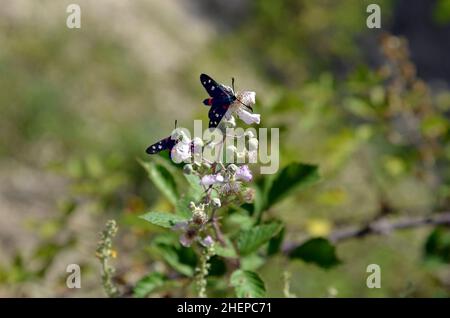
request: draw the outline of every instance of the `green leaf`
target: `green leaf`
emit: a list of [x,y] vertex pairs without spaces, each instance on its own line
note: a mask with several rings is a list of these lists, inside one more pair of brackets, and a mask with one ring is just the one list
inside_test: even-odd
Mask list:
[[290,254],[290,258],[295,259],[300,259],[306,262],[314,263],[323,268],[330,268],[341,263],[336,255],[335,248],[327,239],[321,238],[314,238],[307,241],[293,250]]
[[187,219],[183,217],[178,215],[165,212],[149,212],[145,214],[140,216],[139,217],[153,224],[166,228],[171,228],[176,224],[178,223],[186,220]]
[[147,172],[149,177],[154,184],[169,201],[174,205],[175,205],[179,196],[175,179],[169,170],[163,165],[158,163],[152,162],[147,162],[139,161],[144,168]]
[[242,270],[237,270],[231,274],[230,281],[231,285],[235,288],[236,296],[240,298],[246,297],[249,298],[257,298],[264,297],[266,292],[264,283],[260,277],[255,273],[250,271]]
[[176,203],[176,213],[185,217],[189,219],[192,215],[192,211],[189,207],[190,201],[197,202],[200,200],[202,195],[204,191],[200,184],[200,177],[193,175],[185,175],[185,177],[189,186],[187,188],[189,189],[187,194],[183,195]]
[[192,216],[192,212],[190,208],[189,209],[189,205],[191,201],[196,202],[198,202],[193,200],[190,197],[183,195],[177,202],[175,206],[176,214],[185,218],[189,218]]
[[314,183],[320,179],[317,166],[313,165],[298,163],[291,163],[276,174],[271,181],[266,187],[266,196],[265,209],[277,203],[289,195],[294,191],[310,185]]
[[285,232],[285,228],[283,227],[278,233],[278,234],[271,238],[268,245],[267,252],[268,255],[273,255],[277,253],[281,248],[282,243],[284,238]]
[[216,255],[220,256],[224,258],[237,258],[237,254],[233,245],[227,236],[224,238],[225,242],[225,246],[223,246],[220,244],[216,244],[215,249]]
[[200,179],[198,176],[194,175],[187,175],[183,174],[188,182],[189,186],[189,196],[193,198],[193,201],[197,201],[202,195],[204,192],[204,190],[200,183]]
[[224,259],[216,255],[214,255],[209,259],[210,269],[208,275],[211,276],[222,276],[226,274],[227,272],[227,267],[225,262]]
[[434,6],[433,11],[433,17],[434,21],[441,25],[445,25],[449,23],[450,21],[450,2],[447,0],[438,0]]
[[240,268],[244,270],[254,271],[263,266],[266,261],[267,260],[263,257],[257,254],[254,253],[240,258]]
[[153,257],[158,257],[165,261],[171,267],[178,272],[186,276],[193,276],[195,268],[197,264],[197,257],[195,253],[192,248],[186,248],[181,246],[178,240],[178,236],[173,233],[165,233],[154,238],[151,244],[148,249],[152,256]]
[[271,223],[258,225],[248,230],[241,231],[238,235],[237,241],[237,245],[240,255],[247,255],[255,251],[270,240],[274,236],[281,230],[281,224],[278,222]]
[[440,263],[450,263],[450,229],[442,227],[436,227],[431,233],[428,237],[425,244],[425,257],[429,262],[434,260]]
[[346,110],[347,110],[356,116],[366,119],[374,119],[376,115],[375,111],[367,101],[361,98],[353,97],[347,97],[343,102],[343,104]]
[[138,281],[135,286],[133,290],[133,293],[134,297],[141,298],[145,297],[155,290],[157,288],[163,285],[166,280],[166,277],[162,274],[158,272],[154,272],[146,276]]

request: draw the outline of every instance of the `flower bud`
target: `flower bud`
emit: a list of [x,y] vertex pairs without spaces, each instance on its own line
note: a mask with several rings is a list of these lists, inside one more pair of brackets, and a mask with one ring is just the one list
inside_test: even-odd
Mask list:
[[230,173],[235,174],[238,169],[238,167],[234,164],[229,164],[227,168]]
[[212,201],[212,205],[217,208],[220,208],[221,206],[221,200],[218,198],[213,198]]
[[192,173],[194,170],[193,166],[191,165],[193,164],[186,164],[183,168],[183,173],[187,175],[193,174]]
[[214,241],[211,236],[207,235],[209,236],[206,236],[202,241],[201,239],[201,244],[206,247],[211,247],[214,243]]

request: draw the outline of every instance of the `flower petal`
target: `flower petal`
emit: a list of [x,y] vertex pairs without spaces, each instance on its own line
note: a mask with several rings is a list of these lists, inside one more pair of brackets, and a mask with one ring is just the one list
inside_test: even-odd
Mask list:
[[173,147],[171,151],[171,155],[172,161],[176,163],[180,163],[185,161],[191,157],[191,151],[190,140],[188,144],[187,142],[183,141],[179,142]]
[[237,98],[243,103],[249,106],[253,106],[255,103],[256,93],[252,91],[242,91],[237,94]]
[[203,176],[201,180],[201,184],[205,186],[210,186],[216,184],[222,183],[224,180],[223,176],[222,176],[219,174],[215,175],[207,175]]
[[236,112],[239,118],[249,125],[254,123],[259,124],[260,122],[260,114],[251,113],[246,110],[239,108]]
[[236,173],[236,179],[238,180],[242,180],[247,182],[251,181],[253,176],[252,175],[251,171],[247,165],[240,166]]
[[212,246],[214,242],[214,241],[211,236],[207,235],[209,236],[207,236],[202,240],[200,242],[203,246],[208,247]]
[[179,242],[185,247],[190,247],[193,241],[193,238],[190,237],[186,234],[184,234],[180,236]]

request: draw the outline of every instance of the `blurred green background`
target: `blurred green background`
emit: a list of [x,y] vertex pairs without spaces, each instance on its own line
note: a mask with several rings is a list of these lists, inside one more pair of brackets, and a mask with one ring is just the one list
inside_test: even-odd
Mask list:
[[[168,204],[149,181],[137,158],[146,159],[145,147],[171,132],[175,119],[184,127],[191,128],[195,118],[207,119],[207,112],[201,102],[206,95],[197,78],[203,72],[226,84],[235,76],[237,88],[254,90],[257,94],[256,112],[262,113],[261,127],[280,127],[281,164],[297,161],[319,164],[322,176],[321,183],[270,210],[270,214],[287,222],[287,238],[294,240],[309,236],[325,236],[337,229],[364,224],[380,214],[392,218],[428,215],[447,210],[450,197],[449,145],[450,75],[450,5],[448,0],[431,1],[291,0],[234,1],[78,0],[82,13],[82,29],[68,29],[66,7],[74,1],[0,0],[0,296],[37,297],[103,297],[95,246],[106,219],[115,218],[119,225],[116,266],[119,278],[126,284],[132,284],[150,270],[164,265],[152,259],[146,248],[152,234],[159,231],[136,217],[149,208],[168,208]],[[266,281],[269,296],[283,296],[282,267],[291,272],[291,291],[300,297],[446,297],[450,296],[449,238],[438,258],[426,257],[425,243],[433,228],[426,227],[338,243],[337,252],[343,262],[340,266],[327,270],[297,261],[289,263],[281,257],[274,257],[258,271]],[[72,262],[82,266],[82,289],[66,288],[66,266]],[[382,289],[366,288],[366,266],[373,262],[382,267]],[[368,29],[366,8],[369,3],[378,3],[382,10],[382,29]],[[411,60],[406,51],[407,41],[411,44]],[[389,37],[388,32],[406,37]]]

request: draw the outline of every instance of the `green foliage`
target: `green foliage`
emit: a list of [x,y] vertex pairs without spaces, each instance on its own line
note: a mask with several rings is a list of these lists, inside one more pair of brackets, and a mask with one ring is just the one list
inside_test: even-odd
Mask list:
[[176,205],[177,199],[179,196],[175,179],[170,171],[163,165],[158,163],[152,162],[146,162],[140,161],[140,163],[144,168],[147,172],[149,177],[157,188],[162,192],[169,201],[174,205]]
[[425,256],[427,260],[432,261],[436,261],[446,263],[450,263],[450,232],[448,228],[442,227],[436,227],[431,233],[428,237],[425,243]]
[[434,21],[435,21],[439,24],[444,25],[448,24],[450,21],[450,1],[446,0],[438,0],[435,5],[433,9],[433,15]]
[[163,260],[172,268],[176,271],[181,274],[189,277],[194,275],[195,267],[197,263],[197,257],[192,249],[187,249],[181,246],[178,241],[176,236],[167,234],[168,235],[161,235],[153,239],[148,249],[152,256]]
[[200,184],[200,180],[198,176],[192,175],[184,175],[186,179],[189,186],[187,193],[182,195],[178,200],[176,204],[176,213],[182,216],[187,218],[191,217],[192,213],[191,209],[189,207],[190,202],[197,202],[201,196],[204,191]]
[[272,179],[272,177],[266,185],[266,189],[264,194],[265,200],[264,208],[267,209],[274,205],[286,197],[290,195],[295,191],[311,185],[319,180],[318,167],[313,165],[298,163],[292,163],[281,169]]
[[240,232],[237,238],[237,245],[240,255],[247,255],[256,251],[264,244],[268,242],[272,237],[278,234],[282,227],[280,223],[276,222],[272,223],[257,225],[249,229]]
[[283,241],[285,234],[285,227],[282,227],[282,228],[275,236],[270,239],[267,250],[268,255],[273,255],[279,252],[282,246]]
[[309,263],[313,263],[319,266],[327,269],[337,265],[341,263],[336,255],[335,248],[329,241],[323,238],[314,238],[307,241],[290,252],[290,258],[295,259],[300,259],[304,261]]
[[264,282],[261,279],[256,273],[250,271],[244,270],[237,270],[231,274],[230,281],[231,285],[235,288],[236,296],[240,298],[257,298],[264,297],[266,291]]
[[137,282],[133,290],[133,296],[138,298],[142,298],[147,296],[159,287],[160,287],[166,282],[167,278],[162,274],[157,272],[153,272],[144,277]]
[[165,212],[149,212],[139,217],[153,224],[166,228],[171,228],[178,223],[186,220],[186,219],[178,215],[173,214]]

